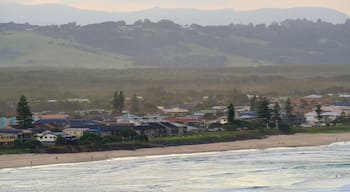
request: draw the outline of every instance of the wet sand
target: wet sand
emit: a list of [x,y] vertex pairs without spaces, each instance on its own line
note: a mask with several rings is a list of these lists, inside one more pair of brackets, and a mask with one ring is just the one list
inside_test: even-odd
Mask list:
[[193,145],[157,148],[148,148],[131,151],[124,150],[114,151],[78,153],[60,154],[29,154],[7,155],[0,155],[0,168],[6,168],[25,167],[54,164],[71,163],[94,161],[110,159],[115,158],[160,155],[181,154],[224,151],[248,149],[261,149],[281,147],[291,147],[314,146],[327,145],[332,143],[350,141],[350,133],[337,133],[335,134],[304,134],[286,135],[270,136],[264,139],[258,140],[248,140],[231,142]]

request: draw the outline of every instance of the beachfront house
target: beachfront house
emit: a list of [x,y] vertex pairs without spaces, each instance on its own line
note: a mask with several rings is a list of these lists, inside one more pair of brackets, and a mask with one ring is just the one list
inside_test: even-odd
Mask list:
[[49,131],[45,131],[41,133],[39,133],[35,135],[36,139],[42,143],[55,143],[57,140],[57,135],[53,134],[53,132]]
[[21,139],[22,137],[22,131],[20,130],[15,130],[3,129],[1,130],[0,131],[0,145],[7,145],[12,143],[18,139]]
[[63,132],[69,136],[73,136],[79,139],[81,137],[85,134],[85,133],[90,132],[92,131],[88,128],[67,128],[69,129],[64,129]]

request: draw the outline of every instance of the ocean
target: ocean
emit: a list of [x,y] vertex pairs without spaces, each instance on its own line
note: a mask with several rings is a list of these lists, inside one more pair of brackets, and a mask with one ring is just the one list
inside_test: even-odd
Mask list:
[[315,147],[287,148],[277,148],[261,150],[247,150],[207,153],[142,157],[114,159],[103,161],[69,164],[54,165],[20,168],[0,169],[0,192],[60,192],[64,191],[79,192],[350,192],[350,143],[336,143],[331,145]]

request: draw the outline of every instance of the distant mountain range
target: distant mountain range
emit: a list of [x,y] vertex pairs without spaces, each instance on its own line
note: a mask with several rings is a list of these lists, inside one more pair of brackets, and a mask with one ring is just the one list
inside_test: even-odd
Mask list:
[[236,11],[232,9],[214,10],[180,9],[172,9],[154,8],[142,11],[130,12],[110,12],[83,10],[56,4],[26,5],[6,3],[0,4],[0,23],[10,22],[23,23],[27,22],[31,24],[40,25],[63,24],[70,22],[76,22],[83,25],[108,21],[125,21],[130,24],[141,19],[149,19],[155,22],[164,19],[171,20],[182,25],[190,24],[209,25],[227,25],[232,23],[239,24],[269,24],[273,22],[280,22],[289,19],[305,19],[315,21],[319,19],[327,22],[336,23],[344,23],[350,16],[332,9],[313,7],[305,7],[285,9],[263,9],[251,11]]
[[150,67],[216,67],[239,66],[251,66],[277,64],[350,64],[350,19],[343,24],[333,24],[319,21],[315,22],[304,20],[287,20],[278,24],[240,25],[242,24],[219,26],[203,26],[197,25],[183,26],[168,20],[154,22],[145,20],[129,24],[122,22],[106,22],[81,26],[74,23],[59,25],[39,26],[27,24],[4,23],[0,25],[0,66],[36,66],[59,67],[118,68],[137,67],[141,66]]

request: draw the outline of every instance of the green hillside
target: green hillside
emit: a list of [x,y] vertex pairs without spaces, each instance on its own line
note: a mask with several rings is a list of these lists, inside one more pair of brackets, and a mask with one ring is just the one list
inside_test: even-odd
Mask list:
[[125,56],[105,53],[103,51],[85,46],[80,45],[74,42],[66,40],[52,38],[32,32],[21,32],[8,31],[0,33],[0,66],[25,66],[30,67],[34,66],[55,67],[74,67],[78,68],[82,67],[87,68],[124,68],[132,66],[129,58]]

